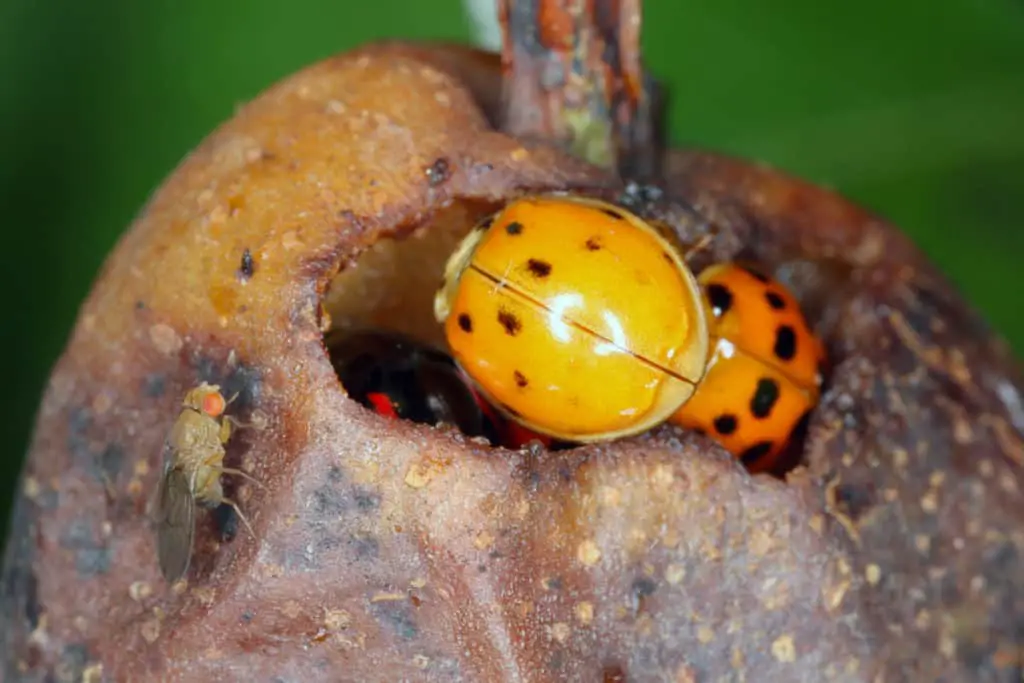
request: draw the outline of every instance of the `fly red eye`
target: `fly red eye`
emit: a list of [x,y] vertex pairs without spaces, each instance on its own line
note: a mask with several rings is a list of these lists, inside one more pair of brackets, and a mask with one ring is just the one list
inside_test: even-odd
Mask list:
[[210,393],[203,396],[202,407],[202,412],[212,417],[218,417],[223,414],[226,406],[225,398],[219,393]]

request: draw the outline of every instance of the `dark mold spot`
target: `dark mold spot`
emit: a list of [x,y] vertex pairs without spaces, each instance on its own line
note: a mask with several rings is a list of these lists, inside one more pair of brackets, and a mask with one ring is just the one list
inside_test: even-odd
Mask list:
[[619,220],[624,220],[624,216],[619,212],[612,209],[602,208],[602,212],[608,216],[614,219]]
[[232,542],[237,535],[239,523],[238,517],[236,512],[232,506],[226,503],[221,503],[213,512],[213,519],[222,542]]
[[260,372],[255,366],[239,364],[220,384],[225,398],[234,400],[229,409],[242,410],[250,408],[258,403],[261,391],[262,377]]
[[91,578],[99,574],[105,574],[109,569],[111,559],[109,548],[95,540],[90,522],[83,519],[78,519],[70,524],[60,540],[61,546],[74,551],[75,557],[76,570],[80,578]]
[[97,575],[104,574],[109,571],[111,560],[111,555],[108,548],[96,546],[98,547],[82,548],[76,551],[75,556],[76,571],[81,578],[91,578]]
[[246,623],[250,623],[254,618],[254,614],[251,610],[247,610],[242,613],[241,617],[242,621]]
[[364,535],[352,535],[349,540],[349,545],[354,551],[355,556],[360,559],[369,560],[376,559],[379,555],[380,550],[379,546],[379,542],[376,537]]
[[761,441],[743,451],[740,455],[741,462],[746,465],[752,465],[765,456],[773,449],[773,441]]
[[38,625],[40,616],[42,611],[38,599],[38,580],[34,573],[27,573],[24,580],[21,594],[24,599],[24,614],[31,629],[35,629]]
[[652,595],[657,588],[657,584],[652,579],[645,577],[641,577],[633,582],[632,587],[633,592],[638,596],[645,597]]
[[146,308],[146,305],[144,301],[138,300],[135,304],[135,309],[138,310],[142,310]]
[[585,248],[589,251],[597,251],[601,249],[602,245],[598,237],[594,236],[587,239],[585,243]]
[[251,278],[255,271],[255,265],[252,254],[249,248],[247,247],[243,250],[239,271],[239,275],[243,280],[247,280]]
[[[5,628],[0,630],[0,644],[10,645],[11,641],[4,638],[7,632],[13,632],[19,615],[23,614],[31,630],[37,626],[42,610],[38,601],[38,588],[33,566],[36,553],[37,531],[35,520],[37,516],[33,508],[24,497],[18,496],[15,500],[9,522],[5,561],[0,566],[0,613]],[[8,667],[9,680],[21,680],[22,674],[14,675]],[[5,674],[4,666],[0,665],[0,678]],[[11,650],[5,649],[5,654],[9,654]],[[8,660],[8,665],[13,666],[13,662]]]
[[770,307],[775,310],[784,310],[786,305],[784,299],[776,292],[769,291],[764,295]]
[[473,328],[472,320],[469,314],[465,313],[460,313],[457,321],[460,329],[467,333],[471,333]]
[[92,417],[90,411],[86,408],[80,407],[73,410],[69,418],[69,430],[77,435],[81,435],[92,423]]
[[312,509],[317,516],[322,517],[330,517],[334,518],[340,516],[348,507],[346,497],[344,494],[329,483],[325,483],[314,490],[311,497]]
[[405,640],[414,640],[418,635],[418,628],[412,615],[408,603],[401,601],[387,601],[383,602],[371,603],[370,610],[378,620],[391,629],[396,635]]
[[87,647],[83,644],[68,644],[63,648],[60,659],[55,668],[58,680],[65,681],[78,681],[82,680],[85,667],[89,660],[89,655]]
[[497,317],[498,322],[503,328],[506,334],[510,336],[516,336],[522,328],[522,324],[518,317],[513,313],[505,309],[499,309]]
[[124,461],[124,451],[118,444],[109,444],[97,457],[98,464],[103,474],[110,483],[114,483],[117,479]]
[[256,366],[238,362],[234,365],[226,367],[227,363],[210,357],[194,355],[191,362],[199,380],[220,386],[222,394],[232,403],[228,406],[228,413],[236,415],[241,411],[251,408],[258,403],[261,392],[262,374]]
[[737,418],[731,414],[722,414],[714,419],[713,423],[716,431],[722,435],[732,435],[736,430],[738,425]]
[[513,236],[517,236],[523,233],[523,226],[520,222],[514,221],[506,225],[505,230],[508,235]]
[[720,284],[715,283],[707,286],[706,291],[708,299],[711,304],[713,312],[716,317],[720,317],[726,313],[731,307],[733,299],[731,291],[725,286]]
[[354,495],[354,500],[357,508],[363,512],[369,512],[378,509],[380,504],[380,495],[369,491],[357,491]]
[[875,496],[872,484],[851,483],[840,483],[835,489],[836,505],[849,517],[855,522],[875,505]]
[[754,416],[759,419],[765,419],[770,415],[779,397],[780,390],[777,382],[770,378],[761,378],[758,382],[754,395],[750,402],[750,409]]
[[524,374],[517,370],[515,370],[513,374],[515,383],[519,388],[524,388],[528,386],[528,380]]
[[429,187],[435,187],[444,183],[450,178],[450,166],[448,160],[443,157],[439,157],[425,171]]
[[646,599],[654,593],[657,588],[657,584],[651,579],[644,576],[633,581],[631,585],[631,605],[634,615],[638,615],[646,609]]
[[782,325],[777,329],[773,353],[780,359],[784,361],[789,361],[796,355],[796,334],[792,327],[788,325]]
[[162,373],[151,373],[146,376],[143,381],[143,392],[146,397],[151,398],[158,398],[164,395],[166,388],[166,376]]
[[530,258],[527,263],[527,269],[535,277],[543,279],[549,276],[552,270],[552,265],[548,262],[538,259]]

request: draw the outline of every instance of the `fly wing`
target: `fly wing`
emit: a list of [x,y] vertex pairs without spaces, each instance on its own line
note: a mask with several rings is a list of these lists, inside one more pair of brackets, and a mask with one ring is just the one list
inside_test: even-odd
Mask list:
[[190,478],[182,468],[169,466],[165,470],[159,484],[154,515],[157,539],[158,561],[163,575],[168,582],[173,583],[182,577],[188,569],[191,557],[194,533],[195,500]]

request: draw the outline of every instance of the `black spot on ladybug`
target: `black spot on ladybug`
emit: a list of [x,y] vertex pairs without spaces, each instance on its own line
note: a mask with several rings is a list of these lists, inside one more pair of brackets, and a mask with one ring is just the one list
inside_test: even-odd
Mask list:
[[773,442],[769,441],[761,441],[744,450],[739,456],[741,461],[745,465],[753,465],[762,458],[766,456],[773,448]]
[[714,419],[713,423],[716,431],[722,435],[731,435],[736,431],[738,424],[737,419],[734,415],[728,414],[722,414]]
[[707,286],[706,291],[715,317],[720,317],[730,310],[733,299],[731,291],[724,285],[715,283]]
[[247,280],[253,276],[255,269],[255,265],[250,248],[245,248],[242,254],[239,272],[242,279]]
[[788,325],[782,325],[777,329],[773,353],[780,359],[784,361],[788,361],[793,359],[796,353],[796,335],[794,329]]
[[504,309],[499,309],[497,317],[498,322],[509,336],[516,336],[522,328],[522,324],[518,317],[513,313]]
[[516,385],[520,388],[524,388],[528,386],[528,380],[524,374],[517,370],[515,370],[513,374],[514,380]]
[[461,313],[458,317],[458,325],[463,331],[467,333],[471,333],[473,329],[473,325],[471,317],[468,313]]
[[750,403],[750,409],[754,416],[759,419],[764,419],[769,416],[778,400],[780,390],[777,382],[770,378],[761,378],[758,382],[756,389]]
[[594,236],[587,239],[585,243],[585,248],[589,251],[597,251],[601,249],[602,245],[598,237]]
[[428,183],[431,187],[435,187],[445,182],[450,176],[450,168],[448,160],[442,157],[435,160],[425,171],[427,177]]
[[517,221],[513,221],[506,225],[505,229],[507,234],[511,236],[517,236],[523,233],[523,225]]
[[779,310],[784,310],[786,305],[783,298],[777,292],[768,291],[765,295],[767,302],[772,309]]
[[552,268],[551,264],[542,260],[532,258],[527,261],[527,268],[532,275],[538,278],[545,278],[550,275]]
[[617,220],[624,220],[624,216],[620,213],[616,211],[611,209],[603,208],[601,211],[610,217]]
[[768,284],[770,280],[767,276],[755,269],[749,266],[743,266],[743,270],[744,270],[753,277],[764,284]]

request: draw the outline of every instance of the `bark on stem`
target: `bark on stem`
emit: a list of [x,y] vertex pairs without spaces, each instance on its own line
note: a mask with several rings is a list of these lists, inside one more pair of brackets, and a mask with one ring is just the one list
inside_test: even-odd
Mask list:
[[656,180],[661,147],[657,116],[659,105],[655,84],[643,71],[640,53],[641,0],[498,0],[503,40],[502,50],[503,84],[502,129],[518,137],[551,142],[592,163],[618,172],[621,177],[643,182]]

